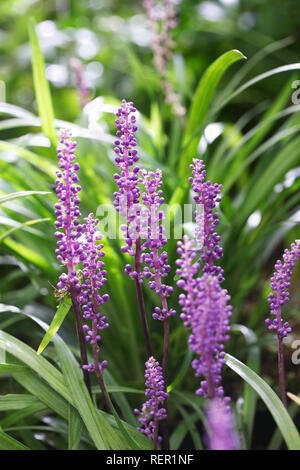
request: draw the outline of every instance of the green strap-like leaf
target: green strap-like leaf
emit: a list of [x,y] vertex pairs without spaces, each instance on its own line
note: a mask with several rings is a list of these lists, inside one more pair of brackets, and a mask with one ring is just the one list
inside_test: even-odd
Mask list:
[[69,348],[66,345],[57,335],[53,340],[59,357],[64,377],[75,404],[75,406],[86,426],[96,446],[99,450],[120,449],[125,449],[126,447],[119,438],[118,434],[110,425],[105,418],[98,413],[89,395],[86,387],[78,364]]
[[57,368],[55,367],[43,357],[38,355],[35,350],[34,350],[24,343],[11,335],[3,331],[0,331],[0,347],[8,352],[30,367],[30,368],[36,372],[43,378],[59,393],[68,401],[72,402],[69,392],[66,386],[64,378]]
[[14,364],[10,364],[4,363],[6,364],[0,364],[0,373],[8,374],[10,373],[17,372],[21,372],[29,370],[29,368],[28,367]]
[[250,386],[254,388],[257,393],[264,402],[272,415],[277,425],[280,430],[288,448],[291,450],[300,450],[300,436],[295,425],[292,420],[286,409],[277,395],[266,382],[253,371],[240,361],[228,354],[226,356],[226,364],[250,385]]
[[45,68],[44,59],[41,51],[35,26],[35,22],[33,18],[31,18],[29,24],[29,33],[32,50],[32,63],[34,86],[38,109],[38,111],[42,121],[42,126],[43,130],[54,146],[56,146],[57,139],[54,124],[54,114],[49,85],[45,73]]
[[37,402],[37,398],[29,394],[8,394],[6,395],[1,395],[0,398],[0,411],[15,410],[19,410],[24,408]]
[[194,96],[189,113],[183,144],[186,147],[181,157],[179,165],[179,175],[184,177],[189,165],[192,157],[197,155],[197,147],[199,140],[199,135],[194,135],[200,127],[204,123],[216,88],[226,70],[234,63],[239,60],[246,58],[239,50],[231,50],[222,55],[214,62],[207,69],[200,81]]
[[65,297],[60,303],[55,315],[37,351],[38,354],[41,354],[42,352],[46,347],[58,331],[65,318],[69,311],[71,306],[71,300],[69,297]]
[[38,413],[43,412],[49,408],[43,403],[37,400],[36,402],[22,409],[11,412],[6,414],[6,415],[0,422],[0,426],[4,429],[10,427],[23,421],[28,417],[32,417]]
[[[256,373],[260,373],[260,349],[258,345],[258,339],[255,333],[250,329],[244,325],[239,324],[235,324],[231,326],[233,332],[238,332],[242,334],[247,344],[247,366]],[[246,439],[248,443],[248,446],[250,449],[253,428],[255,417],[256,407],[258,396],[254,389],[245,381],[244,394],[244,403],[243,412],[245,420],[247,426],[246,433]]]
[[19,225],[8,230],[2,234],[0,236],[0,243],[7,237],[11,235],[17,231],[28,226],[34,225],[39,223],[48,221],[51,219],[49,218],[42,218],[40,219],[35,219],[27,221]]
[[50,194],[50,192],[42,191],[23,191],[21,192],[16,192],[8,194],[4,196],[0,196],[0,204],[2,204],[8,202],[12,200],[29,196],[34,195],[39,195]]
[[[231,50],[220,56],[216,61],[211,64],[204,74],[199,83],[190,108],[186,130],[183,142],[184,147],[180,157],[178,173],[179,177],[183,178],[186,176],[191,160],[197,156],[197,148],[200,137],[201,131],[203,132],[209,108],[211,104],[214,94],[216,88],[226,70],[234,63],[239,60],[246,58],[239,50]],[[187,182],[183,180],[177,187],[173,194],[170,202],[170,206],[180,204],[187,189]],[[173,221],[173,213],[170,220]]]
[[300,63],[292,63],[294,64],[289,64],[272,69],[253,78],[245,83],[237,89],[214,109],[214,112],[217,112],[229,102],[235,98],[241,93],[250,87],[261,81],[274,75],[282,73],[289,72],[300,69]]
[[61,395],[54,390],[46,383],[42,380],[28,368],[22,368],[26,370],[21,371],[17,369],[15,371],[11,371],[12,377],[20,384],[30,393],[36,397],[45,405],[59,415],[65,419],[68,419],[68,404],[61,396]]
[[[110,419],[116,420],[112,416],[97,410],[92,402],[85,385],[83,379],[78,363],[70,350],[61,338],[57,335],[53,338],[63,373],[63,375],[43,357],[38,355],[34,350],[19,340],[0,330],[0,346],[26,364],[40,375],[55,390],[77,409],[90,435],[98,449],[131,449],[119,430],[114,428],[110,423]],[[29,391],[34,394],[44,403],[49,404],[49,408],[54,409],[54,406],[52,402],[56,402],[56,398],[51,399],[50,394],[46,401],[45,396],[48,394],[48,387],[44,384],[30,371],[23,369],[19,371],[12,375]],[[133,427],[122,422],[128,432],[138,443],[140,447],[147,449],[148,440]],[[47,324],[33,315],[16,309],[20,313],[24,314],[40,325],[45,331],[49,328]],[[45,386],[46,392],[35,393],[35,389]],[[9,306],[2,306],[0,311],[4,311],[8,309],[15,311],[13,307]],[[64,405],[62,402],[61,410],[57,410],[58,414],[65,415]],[[35,387],[34,380],[40,382],[39,387]],[[28,381],[28,373],[31,376]]]
[[69,414],[68,421],[69,425],[68,444],[68,450],[78,450],[83,424],[81,419],[77,411],[70,404],[69,407]]
[[[53,178],[55,177],[56,166],[43,156],[41,156],[25,148],[19,146],[10,142],[0,140],[0,151],[10,152],[27,161],[32,165],[36,167],[41,171],[42,171],[50,177]],[[1,160],[1,164],[5,164],[5,162]],[[12,165],[6,162],[7,166]]]
[[1,430],[0,431],[0,450],[29,450],[29,448],[24,445]]
[[168,386],[167,391],[170,392],[183,380],[190,366],[191,361],[193,356],[193,352],[191,351],[189,347],[187,347],[186,354],[182,363],[182,365],[178,372],[178,374],[172,383]]
[[45,260],[43,256],[36,251],[28,247],[21,243],[19,243],[14,240],[10,238],[4,238],[2,241],[4,245],[14,252],[15,255],[21,257],[31,263],[36,265],[44,271],[47,272],[51,271],[51,272],[55,273],[55,267],[49,266],[49,262]]

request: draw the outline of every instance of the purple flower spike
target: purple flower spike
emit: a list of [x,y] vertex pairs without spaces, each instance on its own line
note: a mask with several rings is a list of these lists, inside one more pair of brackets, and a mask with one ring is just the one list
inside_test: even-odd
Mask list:
[[60,144],[58,147],[59,169],[57,172],[56,191],[59,201],[55,206],[55,213],[56,217],[55,228],[56,228],[55,237],[58,239],[56,252],[58,261],[68,267],[68,274],[63,273],[59,278],[58,289],[69,291],[71,285],[76,286],[80,283],[76,274],[75,267],[80,261],[83,254],[82,246],[79,241],[82,231],[82,227],[80,223],[81,214],[79,208],[80,199],[77,194],[82,188],[77,184],[79,180],[77,174],[79,168],[79,164],[74,162],[76,158],[74,154],[76,142],[69,140],[71,133],[66,130],[61,130],[60,135]]
[[142,194],[143,205],[147,212],[147,232],[145,241],[142,248],[144,252],[141,257],[141,261],[145,263],[145,266],[141,276],[148,280],[150,289],[154,290],[160,296],[162,303],[162,308],[156,307],[153,316],[154,319],[158,319],[163,321],[177,312],[173,309],[168,309],[166,298],[173,292],[173,288],[163,283],[162,278],[166,277],[172,268],[168,263],[168,256],[166,251],[162,251],[164,246],[167,244],[167,239],[164,235],[164,229],[162,222],[164,218],[164,214],[161,210],[161,205],[164,201],[161,188],[162,184],[162,171],[158,169],[155,171],[140,170],[141,182],[143,183],[145,190]]
[[73,58],[70,62],[71,67],[73,70],[75,75],[76,83],[80,100],[80,104],[82,109],[85,107],[89,100],[89,90],[84,71],[83,66],[80,60]]
[[180,97],[174,90],[168,78],[168,65],[172,58],[172,49],[174,44],[171,35],[171,31],[178,23],[176,6],[181,0],[164,0],[162,2],[155,0],[144,0],[144,5],[146,10],[151,36],[151,45],[154,55],[154,64],[161,78],[161,84],[166,96],[166,102],[171,105],[173,112],[178,116],[182,118],[186,112],[185,108],[180,103]]
[[199,288],[199,282],[196,276],[200,267],[199,263],[194,261],[197,253],[195,248],[195,244],[193,240],[189,240],[188,236],[184,235],[183,241],[179,241],[177,245],[177,253],[181,256],[176,262],[178,268],[176,271],[176,275],[181,277],[181,279],[177,281],[177,286],[181,289],[185,290],[187,294],[179,294],[179,304],[181,307],[182,312],[180,318],[183,320],[186,327],[192,327],[191,319],[197,309],[197,304]]
[[267,319],[266,322],[269,330],[276,330],[278,338],[282,339],[288,335],[291,331],[291,329],[288,322],[282,322],[281,310],[283,305],[289,301],[289,290],[292,271],[300,255],[300,240],[296,240],[291,246],[290,250],[285,249],[283,256],[283,264],[281,260],[277,260],[275,267],[275,272],[271,280],[271,288],[274,292],[269,294],[268,299],[270,306],[270,314],[275,316],[275,320]]
[[165,385],[161,368],[158,361],[155,360],[154,357],[150,357],[146,363],[145,380],[146,390],[145,395],[148,400],[143,405],[141,411],[135,409],[134,412],[140,416],[138,420],[141,426],[137,428],[140,432],[144,434],[157,445],[163,439],[158,434],[158,422],[167,418],[166,409],[161,406],[168,396],[167,392],[165,390]]
[[234,420],[230,408],[224,404],[223,400],[215,398],[209,402],[207,409],[207,416],[208,430],[207,437],[209,450],[238,450],[239,446],[239,439],[237,434],[235,431]]
[[132,234],[132,225],[136,217],[135,206],[139,204],[140,191],[138,187],[139,177],[139,169],[135,164],[139,159],[136,147],[137,143],[134,134],[137,130],[135,113],[136,111],[132,102],[126,102],[126,100],[122,100],[122,104],[116,115],[117,139],[115,142],[115,152],[117,155],[115,159],[116,164],[122,173],[114,175],[115,181],[119,188],[119,192],[114,193],[115,200],[114,205],[122,217],[126,217],[127,223],[120,228],[124,231],[126,244],[121,250],[133,256],[136,254],[132,243],[138,238],[136,231]]
[[[200,387],[196,392],[197,395],[212,398],[216,397],[223,398],[225,394],[221,385],[221,374],[225,356],[224,347],[224,343],[229,340],[229,331],[230,333],[229,319],[232,314],[232,308],[228,303],[230,297],[225,289],[221,288],[218,278],[205,273],[202,278],[198,279],[197,309],[193,313],[190,318],[192,330],[189,340],[189,347],[199,355],[199,359],[195,359],[192,363],[192,367],[195,369],[197,377],[205,377],[200,383]],[[223,401],[227,402],[231,400],[226,397]]]
[[[99,291],[107,281],[106,277],[106,273],[102,259],[106,255],[103,251],[103,244],[96,243],[103,238],[97,230],[98,219],[94,219],[93,213],[83,220],[85,223],[83,227],[85,238],[83,245],[84,254],[82,258],[83,266],[82,274],[83,278],[78,299],[82,306],[84,320],[91,322],[91,327],[86,324],[82,327],[86,335],[86,340],[93,346],[100,342],[101,338],[99,331],[106,329],[109,325],[106,317],[102,315],[99,311],[101,307],[109,298],[108,294],[100,295]],[[83,366],[86,370],[94,371],[95,364],[88,364]],[[103,361],[99,366],[101,372],[107,366],[107,362]]]
[[205,167],[202,160],[194,159],[194,165],[190,165],[193,176],[188,179],[192,184],[192,188],[196,194],[194,199],[198,206],[195,212],[196,222],[196,239],[203,247],[198,251],[202,254],[201,259],[204,264],[203,272],[218,276],[221,283],[224,280],[223,275],[223,269],[219,266],[215,266],[213,263],[223,257],[223,251],[219,243],[221,238],[215,230],[219,220],[218,214],[215,210],[217,205],[221,200],[220,193],[222,186],[217,183],[213,185],[210,181],[205,181],[206,175]]

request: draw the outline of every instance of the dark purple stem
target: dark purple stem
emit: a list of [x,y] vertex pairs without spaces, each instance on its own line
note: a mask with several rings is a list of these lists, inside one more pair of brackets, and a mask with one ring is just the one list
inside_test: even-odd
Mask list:
[[[70,253],[67,262],[68,275],[70,276],[74,270],[73,247],[72,242],[73,236],[72,231],[71,208],[71,204],[70,202],[72,197],[70,187],[70,163],[71,162],[67,161],[66,168],[66,185],[65,189],[66,193],[67,219],[66,235],[68,252]],[[81,366],[87,364],[87,356],[86,343],[84,334],[83,327],[80,304],[78,303],[76,288],[70,284],[70,293],[75,319],[77,335],[80,350],[81,362]],[[83,370],[83,374],[84,380],[90,396],[92,396],[91,390],[90,379],[88,371]]]
[[[135,280],[136,291],[138,303],[140,317],[143,331],[146,345],[147,356],[150,357],[153,355],[148,324],[147,321],[144,303],[142,288],[141,284],[139,282],[139,276]],[[140,267],[141,246],[141,242],[140,238],[136,240],[136,253],[134,259],[134,268],[139,275],[141,266]]]
[[[168,349],[170,329],[169,318],[164,319],[164,333],[163,356],[163,375],[165,384],[167,390],[168,378]],[[169,441],[169,433],[167,420],[162,421],[162,430],[163,438],[162,447],[164,450],[168,450],[170,446]],[[167,411],[168,402],[166,397],[164,403],[164,407]],[[165,302],[163,303],[167,304],[166,300],[164,297]],[[168,307],[163,307],[166,308]]]
[[103,375],[99,367],[99,362],[98,353],[99,349],[97,343],[93,344],[93,357],[95,368],[95,374],[102,393],[105,403],[107,410],[111,415],[112,412],[109,398],[103,379]]
[[285,377],[285,367],[284,363],[283,344],[283,340],[281,337],[277,336],[278,340],[278,372],[279,380],[280,396],[283,403],[286,408],[287,408],[286,390]]
[[[94,364],[95,374],[103,396],[106,406],[108,413],[112,414],[111,406],[109,397],[104,383],[102,371],[101,372],[99,361],[99,348],[97,342],[95,342],[92,347],[93,353],[93,358]],[[92,295],[94,306],[94,313],[99,312],[100,305],[99,304],[96,297],[96,290],[93,277],[90,271],[90,283],[92,291]],[[94,321],[92,327],[93,331],[93,335],[96,336],[97,334],[97,327]]]
[[[283,344],[283,339],[277,332],[278,346],[278,375],[279,381],[280,395],[282,402],[287,409],[286,389],[285,380],[285,367],[284,363]],[[281,294],[278,288],[277,295],[277,307],[276,316],[278,323],[278,329],[282,329],[282,318],[280,302],[281,302]]]
[[[87,358],[86,343],[83,328],[82,318],[81,313],[80,306],[77,299],[77,294],[75,288],[71,286],[70,291],[73,309],[75,318],[77,335],[80,350],[81,362],[81,366],[86,365],[88,362]],[[90,396],[92,396],[90,380],[90,376],[88,371],[83,369],[83,374],[84,380]]]

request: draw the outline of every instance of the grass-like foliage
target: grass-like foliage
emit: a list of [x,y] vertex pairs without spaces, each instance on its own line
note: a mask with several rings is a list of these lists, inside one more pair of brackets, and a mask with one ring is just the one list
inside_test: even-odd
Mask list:
[[[129,92],[112,81],[98,98],[93,100],[80,63],[72,62],[76,86],[64,92],[49,85],[49,55],[45,61],[35,20],[27,21],[32,63],[32,86],[36,107],[0,102],[0,142],[0,449],[11,450],[85,450],[183,448],[286,448],[300,450],[300,436],[296,426],[299,403],[296,365],[292,365],[293,344],[299,328],[298,296],[296,287],[298,244],[285,254],[281,266],[274,262],[297,239],[300,201],[299,162],[300,134],[299,105],[290,102],[300,64],[288,59],[294,54],[284,52],[291,42],[291,38],[274,42],[248,31],[245,43],[241,33],[232,49],[225,46],[198,70],[191,59],[174,44],[163,43],[164,50],[152,44],[154,63],[124,40],[115,48],[128,66],[119,73],[130,78]],[[56,192],[60,128],[71,131],[70,142],[76,140],[76,173],[81,187],[80,204],[84,257],[80,251],[57,258],[57,239],[54,235],[58,198],[64,203],[64,196]],[[133,201],[128,182],[134,173],[140,176],[134,187],[147,212],[153,203],[158,211],[162,189],[164,202],[172,208],[166,246],[162,235],[157,243],[149,235],[135,239],[131,247],[129,231],[134,218],[126,218],[126,228],[119,229],[121,213],[115,210],[116,192]],[[88,217],[92,212],[98,217],[105,266],[86,272],[95,260],[95,253],[90,254]],[[166,34],[193,30],[183,1],[179,27],[170,12],[155,34],[164,31],[164,21],[170,21]],[[200,215],[193,216],[197,202],[204,207],[204,243],[201,250],[185,245],[199,225]],[[94,326],[99,312],[104,316],[101,339],[92,340],[99,333],[83,330],[82,314],[89,303]],[[124,124],[118,109],[134,99],[137,109],[129,112],[138,118]],[[199,30],[211,34],[222,25],[203,19]],[[179,214],[184,207],[192,207],[188,223],[183,224]],[[152,1],[145,2],[153,34]],[[254,431],[268,422],[261,443]],[[265,322],[271,311],[276,317],[270,332]],[[223,34],[231,32],[232,22],[223,20]],[[81,98],[81,105],[68,109],[68,102]],[[140,161],[127,164],[136,148]],[[177,247],[181,231],[190,237]],[[185,80],[177,73],[181,58]],[[268,94],[274,83],[280,88],[276,94]],[[116,138],[115,113],[121,121]],[[279,349],[279,383],[277,376],[277,341]],[[155,214],[155,223],[159,227],[162,219]],[[153,411],[150,424],[146,409]],[[126,95],[122,106],[120,93]]]

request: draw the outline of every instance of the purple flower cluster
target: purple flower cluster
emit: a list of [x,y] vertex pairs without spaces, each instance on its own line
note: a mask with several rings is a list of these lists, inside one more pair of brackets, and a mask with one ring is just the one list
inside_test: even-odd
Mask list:
[[278,338],[282,339],[287,336],[287,334],[291,332],[291,329],[288,322],[282,322],[281,310],[283,305],[289,301],[289,289],[293,269],[300,256],[300,240],[296,240],[291,246],[290,250],[285,249],[283,256],[283,263],[281,260],[277,260],[273,277],[271,279],[271,288],[274,292],[269,294],[268,299],[270,306],[270,314],[276,317],[274,320],[268,319],[266,321],[269,330],[276,330]]
[[[100,340],[99,330],[103,330],[109,326],[106,317],[99,312],[100,307],[110,298],[107,294],[100,296],[99,290],[106,282],[106,272],[103,268],[105,264],[100,260],[105,254],[102,250],[104,245],[96,243],[103,237],[97,232],[98,220],[94,219],[93,213],[84,219],[84,225],[80,222],[81,214],[79,208],[80,199],[77,193],[82,189],[78,184],[77,172],[80,164],[74,162],[76,158],[74,152],[77,143],[70,140],[71,133],[64,129],[60,133],[60,145],[58,146],[59,170],[57,171],[56,190],[59,201],[55,206],[56,221],[55,225],[56,229],[55,236],[58,240],[56,253],[59,261],[68,268],[68,273],[61,274],[57,287],[62,292],[71,294],[73,307],[78,310],[82,309],[84,319],[92,323],[91,327],[86,324],[82,328],[86,335],[86,340],[97,350],[97,344]],[[82,367],[89,371],[94,371],[96,367],[92,364],[87,364],[83,362]],[[104,361],[99,365],[100,373],[106,366],[108,362]],[[81,325],[76,326],[81,330]],[[80,271],[80,266],[84,268]]]
[[73,58],[70,62],[71,67],[73,70],[75,75],[77,88],[78,90],[80,100],[80,104],[82,109],[85,107],[88,102],[89,94],[89,90],[88,86],[86,82],[83,66],[79,59]]
[[162,224],[164,214],[160,209],[161,205],[164,201],[161,188],[162,184],[162,173],[158,168],[155,172],[143,170],[140,171],[142,181],[145,190],[142,194],[143,205],[147,212],[147,235],[146,240],[143,245],[143,252],[141,260],[145,265],[141,276],[148,280],[150,289],[154,290],[162,298],[162,308],[156,307],[153,316],[154,319],[164,320],[177,312],[173,309],[168,309],[166,302],[166,298],[173,292],[173,288],[163,283],[162,278],[166,277],[172,268],[168,263],[168,256],[166,251],[161,251],[167,243],[167,239],[164,235],[164,228]]
[[223,269],[219,266],[215,266],[214,262],[220,259],[223,255],[223,251],[219,243],[221,238],[216,231],[216,227],[219,222],[219,217],[217,212],[215,211],[217,203],[221,200],[220,194],[222,186],[217,183],[213,185],[210,181],[205,181],[206,175],[205,167],[202,160],[194,159],[194,164],[190,166],[193,176],[188,179],[192,184],[192,188],[196,194],[194,199],[198,207],[195,212],[196,222],[196,240],[204,247],[199,249],[201,255],[201,261],[204,263],[203,272],[217,276],[222,283],[223,279]]
[[[191,363],[196,372],[196,376],[205,378],[200,383],[200,388],[196,391],[197,395],[213,398],[222,398],[226,404],[230,399],[224,396],[224,392],[221,382],[221,375],[225,357],[224,344],[229,338],[230,327],[229,320],[232,314],[232,308],[228,303],[230,297],[226,290],[222,289],[220,284],[224,280],[222,267],[214,266],[214,262],[222,257],[222,249],[219,245],[220,238],[215,230],[219,221],[217,212],[215,212],[216,205],[220,200],[220,194],[221,186],[217,184],[213,185],[210,181],[205,181],[206,173],[202,160],[195,159],[191,166],[193,175],[189,180],[192,184],[192,188],[196,194],[194,198],[202,211],[198,207],[195,213],[196,219],[196,235],[195,240],[190,240],[187,235],[178,244],[177,250],[179,257],[176,262],[178,267],[176,273],[180,278],[177,282],[177,286],[186,292],[179,295],[179,302],[182,312],[180,316],[186,327],[193,329],[189,338],[189,348],[200,356]],[[201,263],[195,259],[200,253],[200,261],[204,264],[202,278],[198,274]]]
[[[173,288],[163,283],[161,279],[167,276],[171,268],[169,264],[166,251],[162,251],[167,242],[162,223],[164,215],[160,208],[164,200],[162,196],[162,175],[161,170],[151,171],[142,170],[135,165],[138,159],[134,134],[137,128],[134,114],[136,110],[132,102],[128,103],[123,99],[121,108],[118,109],[116,123],[118,131],[115,151],[117,155],[115,160],[117,165],[121,170],[121,174],[114,174],[115,180],[119,187],[119,192],[114,193],[116,210],[123,216],[127,217],[127,223],[120,226],[125,235],[126,244],[121,250],[128,253],[136,258],[134,267],[130,264],[126,265],[125,272],[133,279],[142,284],[144,279],[149,280],[149,287],[154,290],[162,298],[162,307],[156,307],[152,318],[163,320],[176,313],[174,309],[168,309],[166,299],[173,291]],[[138,185],[145,187],[142,195]],[[143,262],[144,268],[140,268]],[[142,245],[141,240],[145,240]]]
[[126,245],[122,248],[122,252],[126,252],[133,256],[135,255],[135,250],[133,244],[136,239],[136,230],[133,234],[131,225],[134,221],[136,216],[136,207],[139,203],[140,191],[138,186],[139,180],[139,167],[134,165],[139,159],[136,147],[137,143],[134,134],[137,130],[135,113],[136,111],[132,102],[126,102],[126,100],[122,100],[122,104],[116,115],[117,139],[115,142],[115,153],[117,154],[115,161],[117,166],[122,172],[114,175],[115,181],[119,188],[119,192],[114,193],[115,200],[114,205],[121,216],[126,217],[127,223],[121,227],[124,232]]
[[147,14],[149,27],[151,34],[152,44],[152,48],[154,55],[154,64],[162,80],[162,87],[165,93],[167,103],[171,105],[174,112],[177,116],[182,117],[185,115],[186,111],[184,107],[180,104],[180,99],[177,93],[173,89],[172,85],[168,79],[168,64],[172,58],[172,54],[173,42],[170,33],[172,29],[178,24],[176,6],[181,0],[163,0],[163,2],[159,2],[152,0],[144,0],[144,4]]
[[[229,340],[229,333],[230,331],[229,320],[232,314],[232,308],[228,303],[230,297],[225,289],[221,289],[219,281],[215,276],[205,273],[198,281],[197,308],[192,314],[190,320],[192,332],[189,338],[189,348],[200,356],[192,362],[192,367],[195,369],[197,377],[205,377],[200,383],[200,387],[196,392],[197,395],[212,398],[217,397],[224,398],[224,391],[221,385],[221,374],[225,356],[224,347],[224,343]],[[231,400],[226,397],[225,402]]]
[[239,447],[239,439],[237,434],[235,431],[234,420],[230,408],[224,404],[223,400],[215,398],[209,402],[207,409],[207,420],[208,428],[207,437],[209,450],[237,450]]
[[161,368],[158,361],[155,360],[153,356],[146,362],[145,379],[146,390],[145,395],[147,400],[143,405],[140,412],[137,408],[133,411],[140,416],[138,420],[141,426],[137,429],[142,433],[146,435],[151,441],[157,439],[157,442],[161,442],[161,438],[158,434],[158,422],[161,420],[166,419],[167,416],[165,408],[161,407],[161,406],[168,396],[167,392],[165,390],[165,385]]
[[54,236],[58,239],[56,252],[58,261],[62,264],[67,266],[68,274],[64,273],[60,276],[59,281],[57,286],[59,290],[64,290],[69,291],[71,285],[78,286],[79,280],[74,267],[85,257],[82,246],[79,239],[82,233],[82,226],[80,222],[81,214],[79,208],[80,199],[77,194],[82,188],[77,184],[79,180],[77,174],[80,167],[78,163],[74,163],[76,157],[74,154],[76,142],[69,140],[70,132],[66,130],[61,130],[60,135],[60,144],[58,147],[59,169],[56,173],[57,177],[56,184],[56,191],[59,201],[55,206],[55,213],[56,217],[55,226],[57,230]]
[[[99,331],[106,329],[109,325],[106,317],[99,312],[100,307],[109,299],[109,294],[100,295],[99,290],[107,282],[106,273],[102,259],[105,255],[103,248],[103,244],[96,243],[103,238],[97,230],[98,220],[94,218],[93,213],[83,220],[85,221],[84,229],[85,241],[83,244],[83,249],[86,256],[83,262],[83,268],[82,272],[83,280],[81,284],[78,299],[82,306],[83,314],[83,318],[87,321],[91,321],[92,327],[86,324],[82,327],[86,335],[86,339],[91,345],[95,345],[100,342],[101,338]],[[90,363],[83,366],[83,368],[91,372],[94,371],[94,364]],[[107,365],[107,361],[103,361],[100,367],[101,373]]]
[[177,286],[181,289],[185,290],[187,294],[179,294],[179,304],[181,307],[182,312],[180,317],[184,322],[185,327],[192,327],[191,320],[193,314],[197,309],[198,304],[197,304],[199,288],[199,281],[197,276],[200,266],[200,262],[194,262],[197,253],[195,249],[195,245],[194,241],[189,239],[187,235],[184,235],[183,241],[179,241],[177,245],[177,252],[180,256],[176,261],[177,266],[176,275],[180,277],[181,279],[177,281]]

